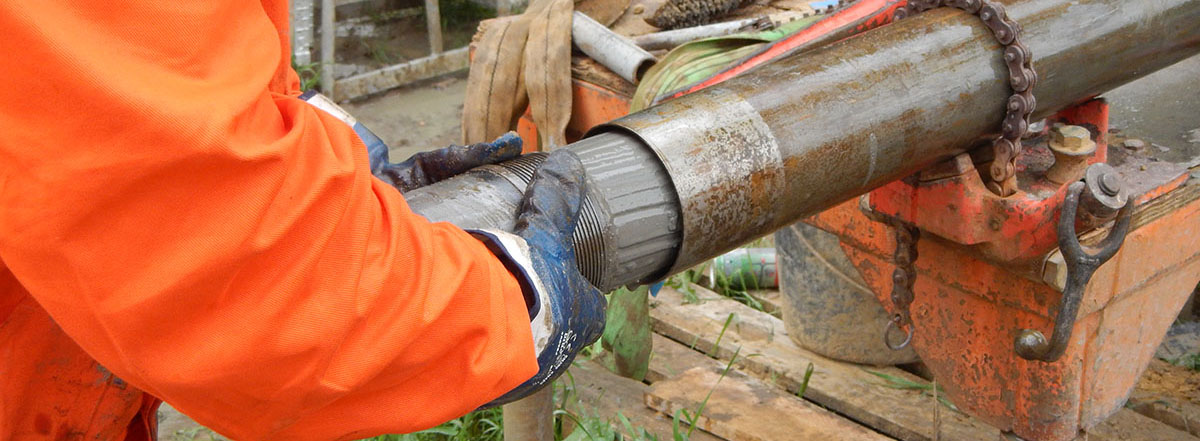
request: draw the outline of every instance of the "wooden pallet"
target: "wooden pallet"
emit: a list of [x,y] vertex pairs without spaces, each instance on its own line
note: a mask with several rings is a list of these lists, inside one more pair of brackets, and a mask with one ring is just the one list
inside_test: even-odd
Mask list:
[[[929,382],[911,373],[894,367],[869,367],[827,359],[792,343],[780,319],[697,287],[700,303],[686,303],[683,294],[666,287],[651,302],[654,348],[646,384],[617,377],[591,361],[572,370],[576,383],[611,385],[580,392],[584,403],[613,416],[618,410],[635,424],[644,426],[661,440],[671,440],[671,418],[682,409],[693,412],[705,403],[693,439],[753,440],[758,441],[817,439],[826,440],[996,440],[1000,431],[937,402],[929,389],[897,389],[893,383],[898,380],[925,386]],[[1131,408],[1124,409],[1085,435],[1088,441],[1199,441],[1196,403],[1163,400],[1160,394],[1140,389],[1134,392]],[[803,398],[795,394],[804,387]],[[811,364],[811,376],[804,380]],[[760,297],[771,299],[769,292]]]

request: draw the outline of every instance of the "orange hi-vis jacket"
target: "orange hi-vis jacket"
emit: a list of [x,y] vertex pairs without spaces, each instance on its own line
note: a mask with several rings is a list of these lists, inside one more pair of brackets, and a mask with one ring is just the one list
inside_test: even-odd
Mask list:
[[77,0],[0,1],[0,320],[0,440],[144,438],[153,428],[151,413],[158,397],[219,432],[235,439],[331,440],[424,429],[465,413],[515,387],[537,371],[527,309],[517,282],[480,242],[449,224],[434,224],[412,213],[399,192],[371,176],[365,148],[348,125],[298,99],[298,80],[290,68],[286,0],[121,1]]

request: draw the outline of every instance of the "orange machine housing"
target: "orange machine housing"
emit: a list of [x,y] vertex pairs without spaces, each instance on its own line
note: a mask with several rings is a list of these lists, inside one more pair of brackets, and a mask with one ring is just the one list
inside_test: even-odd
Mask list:
[[[1032,161],[1023,161],[1022,192],[1002,199],[988,191],[965,154],[912,179],[894,182],[869,193],[864,200],[849,201],[811,218],[808,222],[840,236],[843,249],[885,307],[889,308],[895,245],[889,226],[868,219],[869,211],[896,217],[923,229],[916,262],[915,300],[910,308],[915,329],[913,346],[953,401],[962,409],[1001,429],[1033,440],[1068,440],[1119,411],[1200,277],[1200,185],[1185,186],[1187,174],[1162,176],[1136,198],[1132,226],[1118,254],[1097,269],[1086,288],[1065,354],[1055,362],[1031,361],[1017,356],[1013,343],[1023,328],[1050,332],[1063,294],[1045,280],[1061,269],[1049,261],[1058,249],[1055,227],[1066,187],[1041,179]],[[1099,145],[1090,162],[1104,162],[1107,149],[1107,105],[1100,99],[1067,110],[1049,120],[1090,128]],[[1085,247],[1108,233],[1103,226],[1080,237]],[[1025,146],[1025,156],[1037,156],[1033,146]]]

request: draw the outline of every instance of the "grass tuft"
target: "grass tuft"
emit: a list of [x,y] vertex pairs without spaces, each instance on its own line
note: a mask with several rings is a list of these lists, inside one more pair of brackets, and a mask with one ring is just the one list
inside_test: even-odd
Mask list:
[[[925,395],[932,396],[936,396],[939,402],[949,409],[956,412],[960,412],[955,404],[946,399],[942,388],[929,383],[924,383],[912,381],[904,378],[864,369],[867,372],[886,381],[883,386],[895,389],[912,390],[919,390]],[[934,387],[938,387],[935,394]]]
[[1169,360],[1170,363],[1196,371],[1200,371],[1200,353],[1186,355]]
[[306,64],[297,64],[293,59],[292,66],[300,78],[301,84],[301,91],[306,91],[314,89],[321,83],[321,71],[319,62],[314,62]]

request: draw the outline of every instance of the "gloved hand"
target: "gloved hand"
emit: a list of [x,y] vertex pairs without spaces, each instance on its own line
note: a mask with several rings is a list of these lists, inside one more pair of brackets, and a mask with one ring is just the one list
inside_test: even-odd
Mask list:
[[[449,178],[479,166],[498,163],[521,156],[522,140],[515,132],[509,132],[489,143],[479,143],[466,146],[453,145],[437,150],[417,153],[401,163],[389,163],[388,158],[388,149],[381,141],[375,144],[367,142],[368,151],[373,175],[399,189],[402,193]],[[358,124],[355,128],[365,143],[370,136],[379,139],[373,134]]]
[[[601,293],[579,272],[572,240],[586,192],[586,176],[579,158],[570,151],[560,150],[549,154],[537,170],[524,195],[513,233],[480,229],[469,231],[494,253],[517,279],[526,297],[539,369],[534,376],[509,392],[482,407],[486,408],[507,403],[532,394],[566,371],[577,353],[600,338],[604,328],[605,300]],[[478,166],[500,162],[520,156],[522,140],[513,132],[506,133],[493,142],[451,147],[416,154],[402,163],[389,163],[387,146],[380,139],[333,102],[322,95],[310,92],[300,98],[341,119],[353,128],[367,146],[372,174],[404,192],[449,178]]]
[[578,352],[598,339],[603,331],[605,304],[603,296],[578,270],[572,239],[586,192],[586,179],[582,164],[575,154],[566,150],[557,150],[549,155],[536,172],[525,193],[513,233],[485,230],[470,231],[504,261],[517,278],[527,296],[539,369],[533,377],[484,407],[507,403],[529,395],[547,385],[567,369]]
[[367,147],[370,166],[373,175],[399,189],[402,193],[449,178],[479,166],[498,163],[521,156],[522,140],[514,131],[506,133],[490,143],[479,143],[466,146],[453,145],[437,150],[418,153],[400,163],[391,163],[387,146],[381,139],[334,102],[313,90],[302,94],[299,98],[341,120],[351,126]]

